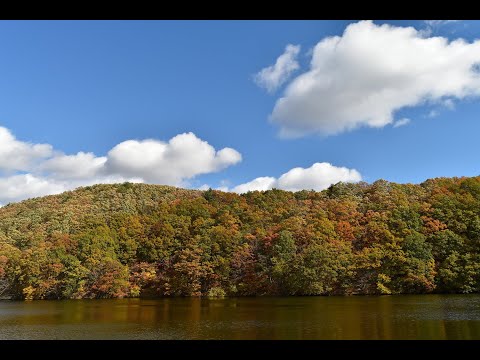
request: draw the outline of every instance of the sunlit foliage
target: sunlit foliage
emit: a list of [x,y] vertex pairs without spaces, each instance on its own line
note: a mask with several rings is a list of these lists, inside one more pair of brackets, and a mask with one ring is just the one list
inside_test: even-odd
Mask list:
[[308,191],[291,192],[276,190],[239,195],[212,190],[187,190],[165,186],[139,184],[97,185],[69,192],[8,205],[0,209],[0,296],[22,299],[102,298],[173,296],[211,296],[310,295],[427,293],[434,292],[467,293],[480,291],[480,177],[431,179],[419,185],[401,185],[380,180],[372,184],[337,184],[322,192]]

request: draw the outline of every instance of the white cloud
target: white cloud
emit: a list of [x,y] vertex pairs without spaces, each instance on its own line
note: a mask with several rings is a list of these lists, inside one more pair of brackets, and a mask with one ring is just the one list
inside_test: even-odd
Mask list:
[[423,38],[419,31],[411,27],[397,27],[385,24],[380,26],[370,21],[363,21],[348,25],[342,36],[326,37],[314,47],[310,68],[308,71],[298,76],[288,85],[282,98],[278,99],[270,117],[271,121],[280,126],[280,135],[288,137],[302,136],[311,133],[330,135],[354,129],[362,126],[379,128],[393,122],[394,114],[397,110],[426,103],[440,103],[447,98],[463,99],[468,96],[480,96],[480,74],[474,69],[480,61],[480,39],[469,44],[461,38],[451,42],[446,38],[440,37]]
[[198,175],[219,171],[242,160],[241,154],[229,147],[216,151],[214,147],[190,133],[179,134],[166,142],[155,140],[129,140],[116,145],[106,156],[98,157],[93,153],[79,152],[74,155],[69,155],[53,150],[52,146],[47,144],[32,144],[16,140],[7,128],[0,127],[0,169],[8,173],[0,177],[0,204],[40,196],[57,193],[83,186],[101,183],[142,182],[166,184],[180,186]]
[[207,190],[211,188],[215,190],[223,191],[224,192],[228,192],[229,190],[229,184],[230,182],[231,181],[223,179],[225,180],[221,180],[219,186],[218,186],[214,188],[212,187],[208,184],[204,184],[199,187],[198,186],[198,190],[203,190],[203,191]]
[[393,127],[396,128],[407,125],[408,124],[412,121],[411,120],[407,118],[403,118],[399,120],[398,120],[393,123]]
[[424,21],[427,25],[428,26],[432,27],[439,26],[451,23],[458,22],[461,20],[424,20]]
[[334,166],[329,163],[324,162],[322,163],[315,163],[309,168],[303,168],[299,167],[292,169],[281,176],[278,180],[278,188],[293,191],[298,191],[304,189],[310,190],[311,189],[320,191],[326,189],[332,184],[339,182],[357,182],[362,179],[360,174],[357,170],[344,167],[338,167]]
[[300,45],[292,45],[287,45],[283,54],[278,57],[274,65],[264,68],[254,76],[254,80],[257,85],[264,88],[269,92],[273,92],[279,88],[282,84],[286,82],[293,72],[299,68],[299,65],[296,59],[300,51]]
[[216,190],[222,191],[224,192],[228,192],[229,190],[230,189],[226,186],[219,186],[214,189]]
[[0,178],[0,204],[21,200],[23,199],[51,194],[60,193],[67,190],[67,189],[63,184],[43,178],[35,176],[31,174],[22,174],[20,175],[15,175],[8,177]]
[[244,193],[250,191],[263,191],[271,189],[275,187],[277,182],[277,180],[273,177],[259,177],[249,182],[239,185],[233,188],[232,191],[238,193]]
[[436,30],[443,26],[461,21],[462,20],[424,20],[424,22],[426,26],[425,28],[419,30],[419,35],[422,37],[428,37],[432,35]]
[[97,157],[92,153],[79,152],[75,155],[70,155],[60,154],[44,162],[40,167],[40,169],[49,173],[55,177],[63,179],[84,179],[96,176],[102,169],[107,159],[106,157]]
[[209,144],[197,137],[192,133],[184,133],[174,137],[167,143],[156,140],[129,140],[119,144],[109,151],[107,161],[105,165],[108,173],[126,176],[138,176],[149,182],[177,185],[181,184],[183,180],[192,178],[197,175],[219,171],[229,166],[240,162],[242,158],[240,153],[233,149],[227,148],[217,151]]
[[138,183],[145,182],[140,178],[126,178],[119,176],[108,176],[96,177],[79,180],[64,180],[55,178],[51,176],[47,177],[29,174],[21,174],[0,178],[0,206],[9,202],[15,202],[30,198],[60,193],[65,191],[72,190],[81,186],[87,186],[97,184],[110,184],[127,182]]
[[0,126],[0,170],[9,171],[26,171],[37,162],[42,159],[49,157],[52,153],[52,146],[47,144],[31,144],[26,142],[18,141],[8,129]]
[[263,191],[275,188],[292,191],[307,190],[315,190],[320,191],[326,189],[331,185],[340,182],[357,182],[362,180],[361,174],[357,170],[344,167],[337,167],[329,163],[324,162],[314,164],[308,168],[297,167],[290,170],[282,175],[277,179],[273,177],[260,177],[246,183],[237,186],[232,189],[233,192],[242,193],[258,190]]
[[224,192],[228,192],[230,191],[228,187],[229,186],[220,186],[213,188],[209,185],[208,184],[204,184],[199,187],[198,186],[198,190],[200,190],[205,191],[210,189],[211,187],[214,190],[222,191]]

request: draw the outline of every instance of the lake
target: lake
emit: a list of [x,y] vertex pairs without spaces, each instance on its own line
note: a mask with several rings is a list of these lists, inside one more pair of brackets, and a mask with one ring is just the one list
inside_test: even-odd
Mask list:
[[170,298],[151,300],[130,299],[110,300],[82,300],[22,302],[0,301],[0,339],[480,339],[480,295],[407,295],[401,296],[301,297],[228,298],[224,299]]

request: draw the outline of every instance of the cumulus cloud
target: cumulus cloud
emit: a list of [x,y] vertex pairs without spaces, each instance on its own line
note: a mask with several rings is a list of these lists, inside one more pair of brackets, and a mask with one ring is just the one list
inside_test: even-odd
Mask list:
[[378,26],[371,21],[363,21],[348,25],[342,36],[326,37],[313,48],[310,69],[297,77],[288,85],[283,96],[278,99],[269,119],[280,127],[280,136],[297,137],[312,133],[332,135],[364,126],[378,128],[394,122],[394,113],[400,109],[427,103],[440,103],[446,99],[462,99],[466,97],[480,95],[480,75],[477,67],[480,62],[480,40],[469,43],[461,39],[450,41],[443,37],[425,37],[412,27],[398,27],[386,24]]
[[152,139],[146,140],[128,140],[117,145],[108,152],[107,156],[98,157],[90,152],[79,152],[73,155],[69,155],[53,150],[52,146],[47,144],[32,144],[17,140],[8,129],[0,127],[0,170],[4,170],[4,177],[0,176],[0,205],[28,198],[58,193],[79,187],[99,183],[141,182],[167,184],[180,186],[197,175],[216,172],[241,161],[241,154],[232,148],[224,148],[218,151],[212,146],[192,133],[186,133],[175,136],[167,142]]
[[97,157],[92,153],[79,152],[75,155],[69,155],[61,154],[49,159],[42,164],[40,168],[54,176],[63,179],[84,179],[96,176],[102,169],[107,159],[106,157]]
[[179,184],[185,179],[189,179],[197,175],[219,171],[229,166],[240,162],[242,158],[240,153],[233,149],[227,148],[217,151],[207,142],[200,139],[190,132],[175,136],[167,143],[156,140],[146,140],[142,141],[132,140],[122,142],[109,151],[106,166],[107,172],[119,174],[125,176],[139,176],[147,181],[172,185]]
[[9,171],[25,171],[29,169],[37,162],[42,159],[49,157],[52,153],[52,146],[47,144],[31,144],[26,142],[18,141],[12,133],[6,128],[0,126],[0,170]]
[[309,190],[315,190],[320,191],[326,189],[331,185],[340,182],[357,182],[362,180],[361,174],[357,170],[344,167],[338,167],[326,162],[312,164],[314,165],[308,168],[297,167],[290,170],[282,175],[277,179],[273,177],[260,177],[246,183],[237,186],[232,189],[233,192],[242,193],[258,190],[261,191],[275,188],[292,191]]
[[254,80],[257,85],[264,88],[269,92],[273,92],[279,88],[284,83],[285,83],[295,70],[299,69],[299,65],[296,59],[300,51],[300,45],[292,45],[290,44],[286,46],[284,53],[277,58],[275,64],[262,69],[254,76]]
[[0,205],[6,203],[23,199],[57,193],[61,193],[67,189],[63,185],[47,179],[35,176],[31,174],[22,174],[1,178],[0,179]]
[[116,175],[87,178],[78,180],[68,180],[60,179],[50,176],[35,175],[29,173],[25,174],[21,174],[0,178],[0,206],[10,202],[15,202],[30,198],[43,196],[47,195],[56,194],[83,186],[87,186],[97,184],[110,184],[127,182],[138,183],[145,181],[140,178],[127,178]]
[[245,183],[237,186],[232,189],[233,192],[242,193],[244,193],[250,191],[263,191],[271,189],[275,187],[276,187],[277,181],[274,177],[259,177],[247,183]]

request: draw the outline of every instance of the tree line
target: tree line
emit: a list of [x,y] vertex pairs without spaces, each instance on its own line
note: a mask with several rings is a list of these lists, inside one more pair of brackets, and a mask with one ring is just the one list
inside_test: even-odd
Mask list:
[[213,190],[190,190],[158,185],[135,184],[95,185],[56,195],[10,204],[0,209],[0,296],[18,299],[66,299],[179,296],[335,295],[421,293],[471,293],[480,291],[480,177],[430,179],[418,185],[393,183],[382,180],[369,184],[363,182],[355,184],[338,183],[321,192],[311,191],[289,192],[275,189],[263,192],[255,191],[240,195]]

